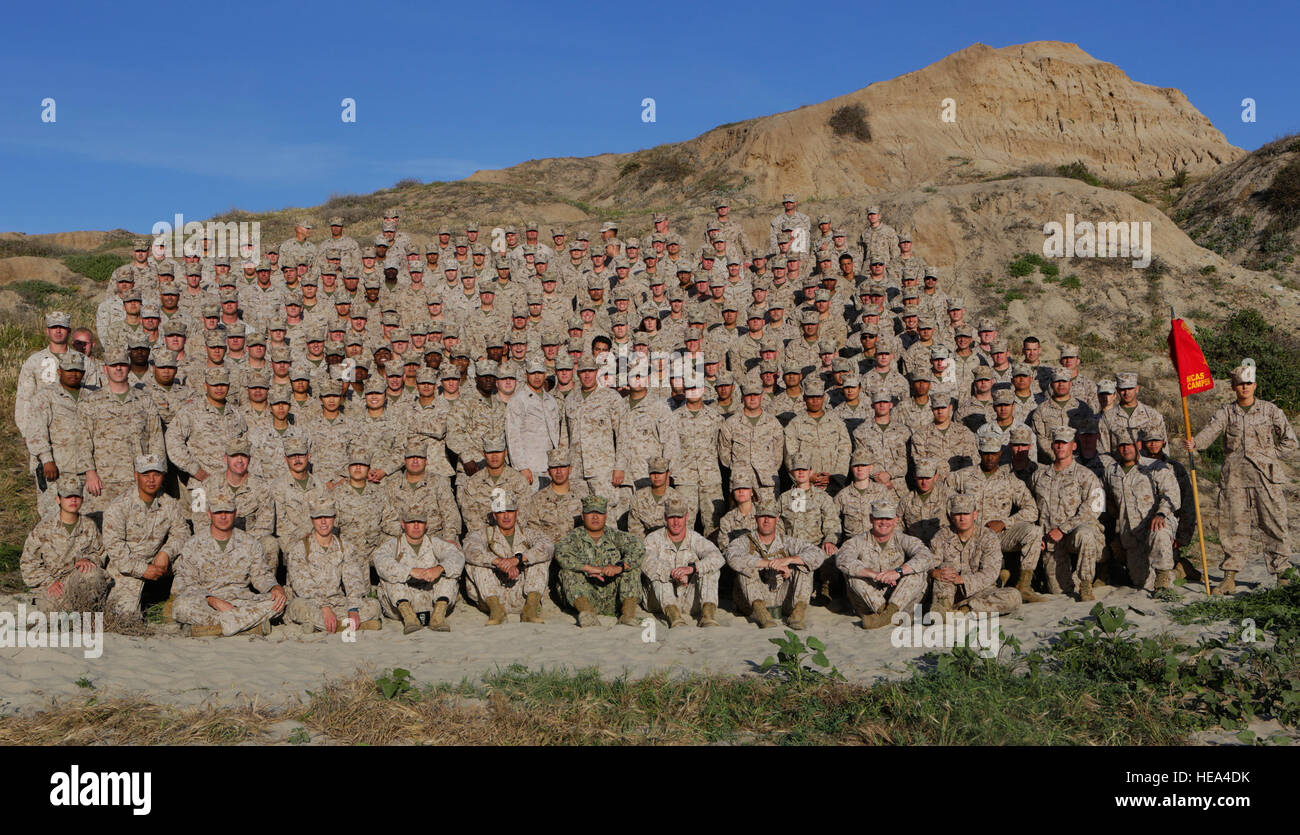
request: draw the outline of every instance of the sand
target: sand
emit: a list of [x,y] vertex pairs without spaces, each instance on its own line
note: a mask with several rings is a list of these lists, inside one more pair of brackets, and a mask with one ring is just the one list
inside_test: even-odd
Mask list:
[[[91,692],[100,697],[139,695],[159,703],[182,705],[290,705],[309,700],[308,692],[329,680],[350,678],[359,669],[375,675],[394,667],[408,668],[415,683],[478,681],[485,673],[517,663],[533,670],[599,668],[603,675],[640,677],[658,671],[753,675],[765,658],[777,650],[768,640],[785,632],[781,629],[762,630],[729,612],[719,611],[720,628],[704,629],[692,626],[671,630],[657,620],[652,642],[644,629],[617,625],[612,617],[601,617],[601,627],[583,630],[549,601],[544,609],[545,624],[520,624],[514,615],[501,626],[485,627],[486,615],[461,603],[449,618],[451,633],[426,630],[405,636],[393,621],[380,632],[356,632],[356,642],[345,642],[341,635],[303,635],[298,626],[278,626],[270,637],[184,638],[173,623],[162,628],[171,633],[140,638],[107,633],[101,657],[89,658],[78,648],[0,648],[0,714],[38,711],[56,703],[82,699]],[[811,606],[804,635],[824,640],[830,661],[850,680],[862,682],[909,675],[909,665],[933,649],[892,645],[890,628],[864,632],[854,618]],[[1141,636],[1168,632],[1191,644],[1201,636],[1226,637],[1238,630],[1225,624],[1176,626],[1165,612],[1176,604],[1154,601],[1138,589],[1102,587],[1096,596],[1108,606],[1122,606]],[[1058,596],[999,619],[1002,630],[1020,639],[1027,650],[1060,634],[1066,621],[1086,617],[1093,605]],[[1266,580],[1262,561],[1256,561],[1240,577],[1249,589]],[[1203,591],[1183,588],[1185,603],[1204,598]],[[16,611],[17,597],[0,600],[0,610]],[[94,691],[76,683],[85,678]]]

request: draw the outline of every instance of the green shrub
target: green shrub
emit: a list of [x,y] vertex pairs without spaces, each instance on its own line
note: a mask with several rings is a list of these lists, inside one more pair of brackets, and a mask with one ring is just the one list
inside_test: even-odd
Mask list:
[[1061,287],[1068,289],[1080,289],[1082,285],[1080,280],[1077,275],[1071,274],[1060,281]]
[[1038,268],[1044,277],[1044,280],[1050,279],[1055,280],[1059,275],[1060,269],[1058,265],[1051,263],[1045,263]]
[[59,286],[43,280],[25,280],[9,284],[8,288],[18,294],[23,301],[36,307],[42,307],[49,301],[51,296],[68,296],[74,293],[72,289]]
[[1100,179],[1090,171],[1086,164],[1081,161],[1075,161],[1074,163],[1058,166],[1056,172],[1058,176],[1080,180],[1092,186],[1101,186],[1102,184]]
[[1300,340],[1289,331],[1276,329],[1256,309],[1239,310],[1218,325],[1197,327],[1197,339],[1214,376],[1224,378],[1246,356],[1256,361],[1259,383],[1257,392],[1259,397],[1272,401],[1288,412],[1300,411],[1300,363],[1295,362],[1300,353]]
[[65,265],[74,272],[96,281],[106,282],[115,269],[127,263],[129,259],[123,256],[105,253],[96,255],[79,254],[66,256],[62,260]]
[[1200,269],[1200,274],[1204,275],[1208,275],[1216,272],[1216,266],[1211,264],[1205,266]]
[[1300,218],[1300,157],[1290,161],[1278,171],[1269,187],[1261,196],[1266,206],[1275,213],[1292,216],[1293,220]]
[[835,135],[849,138],[853,138],[863,142],[870,142],[872,137],[867,119],[867,111],[860,103],[838,107],[832,114],[828,122]]

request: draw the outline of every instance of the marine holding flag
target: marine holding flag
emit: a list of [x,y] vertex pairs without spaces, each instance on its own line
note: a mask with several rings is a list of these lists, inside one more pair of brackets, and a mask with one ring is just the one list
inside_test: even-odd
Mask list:
[[[1219,530],[1224,556],[1220,566],[1224,576],[1213,592],[1225,596],[1235,592],[1235,576],[1245,565],[1252,532],[1257,530],[1264,540],[1267,569],[1282,586],[1288,582],[1279,576],[1287,568],[1290,556],[1286,503],[1283,487],[1288,478],[1280,458],[1281,452],[1296,450],[1300,443],[1284,412],[1274,403],[1256,398],[1257,381],[1255,363],[1247,358],[1230,373],[1236,401],[1220,406],[1203,429],[1183,442],[1188,452],[1211,445],[1222,433],[1225,439],[1225,452],[1218,492]],[[1178,372],[1186,419],[1186,395],[1213,387],[1204,357],[1182,320],[1174,320],[1169,340],[1173,362]]]

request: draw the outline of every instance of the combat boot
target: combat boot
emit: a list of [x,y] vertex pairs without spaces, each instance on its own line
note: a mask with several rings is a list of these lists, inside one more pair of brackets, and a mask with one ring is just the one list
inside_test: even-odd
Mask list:
[[1111,576],[1110,565],[1109,561],[1098,562],[1096,566],[1095,576],[1092,584],[1095,586],[1105,586],[1110,585]]
[[1155,578],[1153,591],[1158,591],[1164,589],[1168,589],[1172,587],[1172,570],[1167,570],[1157,569],[1155,573]]
[[382,619],[372,619],[370,620],[365,620],[360,622],[357,628],[358,630],[373,631],[378,631],[382,630]]
[[398,603],[397,609],[404,626],[403,630],[404,634],[410,634],[417,631],[421,628],[421,623],[412,605],[409,601],[404,600]]
[[719,626],[716,616],[716,604],[712,603],[704,603],[701,607],[701,612],[698,624],[701,627],[714,627]]
[[1093,592],[1093,585],[1092,581],[1081,580],[1078,585],[1078,598],[1080,602],[1089,601],[1094,601],[1095,599]]
[[1290,579],[1279,575],[1277,578],[1277,587],[1282,588],[1288,587],[1291,583]]
[[892,616],[900,610],[893,604],[889,603],[880,613],[872,614],[862,614],[860,622],[863,629],[875,629],[890,625]]
[[577,598],[574,602],[574,606],[578,613],[577,618],[578,627],[591,627],[600,625],[594,608],[586,596],[582,596]]
[[489,617],[485,624],[489,626],[502,624],[506,618],[506,612],[497,596],[487,597],[484,603],[488,610]]
[[163,604],[161,612],[163,621],[166,622],[173,622],[173,615],[175,596],[173,593]]
[[205,637],[220,637],[224,634],[220,625],[193,625],[189,627],[189,636],[194,638]]
[[688,625],[685,619],[682,615],[678,607],[674,605],[664,606],[663,611],[665,618],[668,622],[669,628]]
[[1201,581],[1201,573],[1189,559],[1185,557],[1180,557],[1176,559],[1174,572],[1177,577],[1185,579],[1192,584]]
[[1042,602],[1046,598],[1034,592],[1031,587],[1033,570],[1021,569],[1015,589],[1020,593],[1023,603],[1031,603]]
[[801,601],[795,604],[791,613],[786,619],[786,624],[791,630],[802,631],[805,627],[805,619],[807,607],[807,603]]
[[620,615],[618,619],[618,624],[636,627],[640,625],[639,620],[636,615],[637,603],[635,599],[624,599],[621,604]]
[[1236,571],[1232,570],[1225,570],[1223,578],[1218,585],[1213,588],[1212,594],[1217,595],[1232,595],[1236,592],[1235,579]]
[[539,592],[532,592],[527,595],[524,608],[520,616],[520,622],[527,623],[545,623],[540,614],[541,606],[541,597]]
[[1006,587],[1010,579],[1011,574],[1010,569],[1002,568],[999,573],[997,584],[1000,587]]
[[428,627],[431,630],[441,632],[450,632],[451,628],[446,622],[446,613],[448,606],[448,602],[444,599],[440,599],[435,603],[435,607],[430,617]]
[[760,628],[771,628],[777,626],[777,622],[772,618],[765,604],[761,601],[756,601],[752,604],[751,611],[751,617]]
[[264,636],[270,636],[273,630],[269,616],[247,631],[250,634],[254,634]]

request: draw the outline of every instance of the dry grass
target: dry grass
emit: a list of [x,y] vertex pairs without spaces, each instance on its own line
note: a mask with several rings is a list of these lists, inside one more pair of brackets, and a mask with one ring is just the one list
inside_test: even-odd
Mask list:
[[37,715],[0,718],[0,745],[197,745],[230,744],[259,740],[269,726],[277,720],[276,714],[254,707],[241,708],[182,708],[154,704],[138,698],[99,701],[92,698],[86,704],[60,706]]

